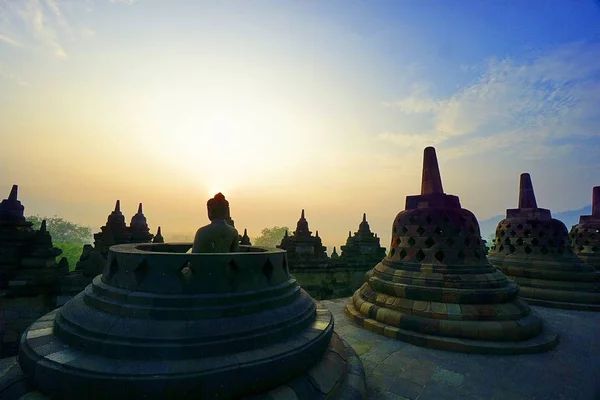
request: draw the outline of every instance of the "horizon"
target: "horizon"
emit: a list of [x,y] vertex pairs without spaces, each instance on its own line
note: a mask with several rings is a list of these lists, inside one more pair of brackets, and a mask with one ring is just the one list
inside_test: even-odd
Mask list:
[[589,206],[592,187],[600,185],[600,113],[600,31],[595,27],[600,17],[600,4],[595,1],[569,2],[484,3],[468,0],[458,6],[442,1],[413,2],[303,1],[193,1],[163,2],[152,0],[31,0],[16,2],[0,1],[0,195],[6,196],[15,183],[27,215],[57,216],[98,230],[119,198],[127,223],[141,201],[153,234],[159,224],[165,236],[194,231],[207,223],[206,200],[221,190],[229,201],[236,227],[255,239],[265,227],[288,226],[292,232],[303,208],[312,231],[318,230],[329,253],[345,243],[348,231],[357,231],[363,212],[387,249],[394,216],[404,209],[405,196],[419,194],[423,151],[426,146],[436,147],[445,192],[459,196],[462,205],[483,221],[516,207],[520,172],[530,172],[539,206],[555,213]]

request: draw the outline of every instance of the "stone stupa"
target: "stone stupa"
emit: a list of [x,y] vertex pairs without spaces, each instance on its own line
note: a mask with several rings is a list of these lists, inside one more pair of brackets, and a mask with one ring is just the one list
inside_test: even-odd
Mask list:
[[520,294],[531,304],[550,307],[600,311],[600,279],[593,267],[576,256],[571,247],[568,232],[563,222],[552,218],[551,213],[548,209],[538,208],[530,175],[525,173],[520,176],[518,208],[507,210],[505,219],[499,222],[496,229],[496,236],[488,256],[490,262],[521,286]]
[[462,208],[458,196],[444,194],[434,147],[427,147],[424,154],[421,195],[407,196],[405,210],[397,215],[393,223],[391,246],[388,256],[367,273],[367,281],[352,297],[346,306],[346,313],[349,318],[369,330],[416,345],[460,352],[505,354],[530,353],[548,350],[557,344],[557,335],[547,331],[542,321],[518,295],[519,287],[491,265],[486,258],[477,220],[471,212]]
[[[22,336],[18,360],[27,382],[27,388],[36,399],[127,399],[131,400],[176,399],[265,399],[291,398],[300,400],[327,399],[365,399],[366,395],[363,369],[357,355],[335,332],[332,314],[303,291],[288,270],[285,251],[237,244],[237,232],[225,222],[223,195],[208,203],[211,224],[199,229],[193,243],[170,243],[123,244],[110,247],[104,273],[94,278],[93,283],[61,308],[49,313],[32,324]],[[200,252],[186,253],[192,247]]]
[[385,248],[381,247],[379,238],[370,229],[369,223],[366,218],[366,213],[364,213],[358,231],[348,237],[345,245],[341,246],[341,252],[340,259],[350,265],[372,265],[382,260],[385,256]]
[[326,247],[322,245],[322,241],[317,232],[314,237],[309,229],[308,221],[305,217],[305,212],[303,208],[300,218],[297,223],[296,229],[290,237],[286,231],[281,243],[276,247],[287,251],[291,269],[302,268],[315,268],[326,267],[329,259],[326,253]]
[[584,215],[580,216],[579,223],[573,226],[570,232],[571,245],[573,250],[577,255],[580,258],[595,268],[598,273],[600,273],[600,186],[593,187],[592,202],[592,210],[591,215]]

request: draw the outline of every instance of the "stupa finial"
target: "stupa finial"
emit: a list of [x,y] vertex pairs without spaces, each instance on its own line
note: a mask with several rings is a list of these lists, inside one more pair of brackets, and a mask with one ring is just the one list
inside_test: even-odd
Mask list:
[[363,218],[362,222],[366,222],[367,221],[366,218],[366,213],[363,213]]
[[120,209],[120,200],[117,200],[115,206],[114,212],[118,212],[122,211]]
[[435,148],[430,146],[425,148],[423,161],[422,182],[421,195],[436,194],[443,194],[443,188]]
[[138,214],[143,214],[143,207],[141,202],[140,201],[138,208]]
[[8,200],[15,201],[17,200],[18,194],[18,184],[17,186],[16,184],[12,186],[8,199]]
[[595,186],[594,188],[593,186],[592,203],[592,215],[595,216],[600,217],[600,186]]
[[531,178],[529,173],[522,173],[520,176],[520,184],[519,193],[518,208],[538,208],[537,205],[534,192]]
[[289,236],[287,228],[284,235],[284,237],[288,237]]
[[46,232],[47,228],[47,225],[46,220],[42,220],[40,228],[40,232]]
[[305,219],[305,211],[306,210],[302,209],[301,214],[301,219]]
[[349,229],[349,233],[348,237],[350,238],[352,235],[351,231]]
[[244,229],[244,234],[242,235],[247,236],[247,228]]
[[318,237],[319,237],[319,233],[317,229],[316,232],[315,236]]

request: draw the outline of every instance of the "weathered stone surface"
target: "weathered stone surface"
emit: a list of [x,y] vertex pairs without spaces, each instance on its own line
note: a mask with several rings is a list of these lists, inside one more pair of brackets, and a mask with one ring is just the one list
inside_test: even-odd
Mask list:
[[326,247],[323,246],[317,230],[315,237],[309,229],[308,222],[305,217],[305,211],[302,210],[300,219],[298,220],[296,229],[290,237],[287,231],[281,242],[277,247],[287,251],[288,257],[292,270],[304,268],[327,267],[329,259],[326,254]]
[[487,261],[476,218],[471,212],[461,207],[458,197],[444,194],[434,147],[425,148],[421,195],[406,197],[406,210],[399,213],[393,222],[391,247],[387,257],[367,273],[367,281],[352,297],[346,307],[346,314],[355,322],[372,331],[417,345],[461,352],[498,353],[544,351],[557,344],[557,335],[544,335],[541,320],[518,295],[519,288]]
[[[520,295],[533,304],[559,308],[600,310],[600,277],[593,267],[574,254],[565,225],[560,221],[552,218],[549,210],[538,208],[529,174],[521,174],[519,195],[519,208],[507,210],[507,217],[498,223],[495,239],[488,256],[491,263],[520,285]],[[587,228],[572,235],[584,240],[583,236],[588,234]]]

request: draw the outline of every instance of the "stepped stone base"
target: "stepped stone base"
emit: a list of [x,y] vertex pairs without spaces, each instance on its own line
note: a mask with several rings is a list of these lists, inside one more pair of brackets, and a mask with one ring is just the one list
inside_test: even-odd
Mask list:
[[[456,338],[417,332],[388,325],[366,316],[357,309],[351,299],[346,305],[345,312],[350,319],[362,327],[390,338],[400,340],[414,345],[443,350],[468,353],[509,355],[507,354],[527,354],[547,351],[555,347],[559,342],[558,335],[545,325],[540,333],[536,336],[527,340],[517,341],[505,341],[477,340],[465,338]],[[454,321],[464,330],[478,329],[476,325],[484,325],[471,321]],[[426,318],[418,318],[426,324],[428,319],[433,323],[440,322]],[[532,317],[539,318],[536,314],[532,313]],[[489,336],[489,331],[484,333]]]
[[[273,400],[296,399],[314,400],[323,399],[341,400],[350,399],[366,399],[367,395],[364,370],[361,361],[350,345],[334,333],[327,349],[320,361],[305,372],[283,385],[264,393],[242,398],[248,400]],[[38,391],[35,391],[22,372],[17,360],[13,357],[11,362],[6,368],[6,373],[0,376],[0,400],[24,400],[28,399],[45,400],[63,400],[60,398],[48,396]],[[98,392],[86,391],[84,398],[89,399],[103,399],[122,398],[115,391],[114,385],[98,388]],[[61,359],[65,361],[75,353],[69,352],[60,351],[46,354],[45,358]],[[148,386],[148,390],[164,390],[164,386],[157,384],[161,377],[156,376],[156,382],[151,376],[143,384]],[[235,385],[239,382],[233,377],[227,381],[227,385]],[[118,364],[122,368],[123,363],[118,360],[113,360],[113,365]],[[217,398],[222,399],[230,398],[224,393]],[[170,398],[168,393],[164,392],[164,398]],[[187,362],[198,362],[192,359]],[[202,396],[202,399],[213,398]],[[118,390],[126,390],[125,386]],[[267,349],[263,350],[268,353]]]

